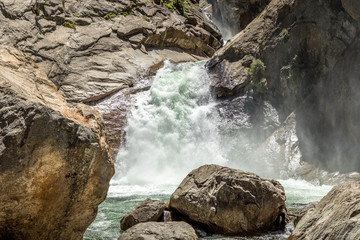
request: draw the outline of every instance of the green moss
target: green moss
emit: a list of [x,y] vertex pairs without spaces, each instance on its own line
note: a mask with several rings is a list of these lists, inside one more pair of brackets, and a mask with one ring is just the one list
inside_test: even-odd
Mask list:
[[147,16],[143,15],[142,18],[147,21],[150,22],[150,20]]
[[108,20],[112,18],[114,18],[118,15],[114,13],[109,13],[105,15],[104,18],[104,19]]
[[72,22],[67,21],[63,23],[62,26],[76,30],[76,24]]
[[282,30],[281,34],[280,34],[282,39],[286,42],[290,39],[290,35],[288,29],[287,30],[286,28]]
[[262,93],[266,91],[267,89],[267,81],[265,77],[265,71],[266,67],[264,63],[259,59],[256,59],[251,63],[250,68],[247,69],[249,75],[248,75],[250,79],[252,84],[255,86],[256,90],[257,91]]

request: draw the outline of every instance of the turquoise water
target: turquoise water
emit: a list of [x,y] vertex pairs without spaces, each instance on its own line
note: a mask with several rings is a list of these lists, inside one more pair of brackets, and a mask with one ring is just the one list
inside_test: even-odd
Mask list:
[[[120,235],[120,219],[136,205],[147,198],[157,199],[167,201],[171,194],[190,171],[204,164],[213,163],[256,172],[256,166],[252,167],[244,157],[239,158],[242,154],[240,147],[234,151],[234,143],[237,143],[241,135],[225,136],[219,130],[220,117],[216,108],[216,103],[211,96],[209,85],[211,78],[204,66],[204,62],[175,64],[165,62],[164,68],[160,69],[155,77],[150,90],[136,94],[132,104],[133,106],[128,116],[126,131],[126,139],[121,148],[115,162],[116,173],[111,182],[107,199],[100,205],[97,217],[94,223],[90,226],[85,234],[84,239],[117,239]],[[296,209],[312,201],[318,201],[330,190],[331,186],[315,186],[301,180],[280,180],[285,189],[287,197],[287,207]],[[213,236],[208,239],[285,239],[290,233],[291,225],[287,231],[258,237],[244,238],[225,238],[221,236]],[[224,144],[224,139],[233,144]]]

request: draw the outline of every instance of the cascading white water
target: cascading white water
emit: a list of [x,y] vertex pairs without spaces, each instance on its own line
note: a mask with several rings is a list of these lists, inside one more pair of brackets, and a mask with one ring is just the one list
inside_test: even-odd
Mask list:
[[[160,69],[155,77],[150,90],[134,94],[134,101],[132,109],[128,116],[125,140],[115,161],[116,173],[111,181],[108,196],[104,203],[99,206],[99,212],[95,221],[89,228],[85,235],[84,239],[117,239],[120,233],[119,222],[122,216],[137,204],[146,198],[160,199],[166,201],[181,181],[191,170],[204,164],[214,163],[255,172],[261,175],[271,176],[271,164],[267,164],[262,158],[254,162],[248,161],[246,152],[252,150],[248,140],[242,135],[237,126],[247,127],[247,116],[240,114],[238,119],[232,119],[225,121],[220,116],[226,107],[219,107],[211,96],[209,85],[211,78],[204,66],[204,62],[173,64],[166,61],[164,67]],[[287,205],[294,209],[309,202],[318,200],[330,190],[331,186],[315,186],[300,180],[280,180],[285,189],[288,200]],[[275,236],[271,235],[267,236],[242,238],[238,239],[286,239],[290,232],[285,232]],[[276,122],[277,116],[269,105],[267,112],[274,116]],[[210,239],[226,239],[216,236]]]
[[213,163],[224,164],[226,160],[222,156],[220,149],[217,125],[218,114],[214,109],[215,105],[210,93],[209,85],[210,79],[203,62],[174,64],[166,62],[164,68],[160,69],[156,75],[150,91],[139,93],[136,99],[135,105],[128,118],[128,123],[126,129],[126,140],[117,157],[117,174],[113,181],[122,181],[131,184],[153,184],[158,185],[169,184],[178,185],[189,171],[206,163]]

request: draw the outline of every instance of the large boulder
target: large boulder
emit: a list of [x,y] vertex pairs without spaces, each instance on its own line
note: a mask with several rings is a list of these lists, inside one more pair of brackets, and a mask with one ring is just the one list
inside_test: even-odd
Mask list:
[[350,182],[335,186],[316,206],[316,207],[303,216],[290,237],[289,236],[288,240],[307,239],[360,239],[360,181],[353,182]]
[[165,240],[179,240],[177,239],[186,240],[197,240],[198,238],[196,234],[194,229],[188,223],[182,222],[168,222],[164,223],[156,222],[149,222],[145,223],[141,223],[134,226],[120,235],[119,240],[140,240],[144,239]]
[[164,212],[166,205],[163,201],[147,199],[145,200],[139,204],[122,218],[120,222],[120,228],[124,231],[133,226],[139,223],[144,222],[157,221],[160,219]]
[[188,173],[188,175],[173,194],[170,199],[169,207],[177,211],[194,222],[199,224],[212,232],[232,235],[239,234],[243,235],[268,231],[275,222],[279,222],[281,217],[284,222],[285,200],[285,195],[284,190],[280,183],[274,180],[261,178],[255,174],[216,165],[205,165]]
[[104,126],[100,114],[88,106],[80,104],[73,109],[68,108],[65,100],[57,91],[55,86],[40,69],[29,57],[14,49],[1,47],[0,52],[0,223],[0,239],[82,239],[86,229],[95,218],[97,211],[97,207],[105,198],[114,169],[105,139]]

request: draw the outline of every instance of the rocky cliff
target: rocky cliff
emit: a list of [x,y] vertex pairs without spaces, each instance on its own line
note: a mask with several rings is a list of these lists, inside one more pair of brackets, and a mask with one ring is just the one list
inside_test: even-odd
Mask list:
[[221,36],[216,27],[204,17],[198,6],[190,1],[182,1],[178,4],[174,1],[156,1],[138,0],[132,1],[124,0],[116,1],[104,0],[98,1],[48,0],[14,1],[4,0],[0,2],[0,31],[1,37],[0,44],[9,44],[31,55],[35,61],[44,71],[67,101],[74,104],[79,102],[90,103],[100,110],[105,117],[111,151],[114,155],[119,145],[125,119],[117,117],[121,114],[116,103],[112,107],[105,103],[105,107],[100,103],[104,98],[129,87],[142,78],[147,76],[150,71],[159,67],[164,60],[168,59],[174,62],[193,61],[211,56],[221,45]]
[[[357,87],[359,83],[360,75],[357,67],[360,54],[359,49],[359,14],[356,8],[349,6],[356,6],[357,1],[342,1],[338,0],[322,1],[272,0],[260,14],[222,48],[216,52],[212,60],[208,62],[208,67],[215,77],[212,85],[218,97],[223,98],[237,106],[251,98],[259,106],[255,112],[246,112],[251,120],[257,119],[257,112],[266,112],[265,104],[270,104],[276,111],[280,123],[284,122],[293,111],[295,113],[296,129],[295,135],[298,140],[298,148],[290,150],[293,155],[298,154],[298,158],[329,171],[336,171],[347,172],[360,170],[357,146],[360,141],[360,130],[355,122],[359,115]],[[273,119],[260,119],[263,129],[274,128]],[[261,134],[265,138],[271,136],[271,131],[266,131]],[[256,141],[261,142],[266,139],[261,138]]]
[[0,239],[82,239],[83,234],[88,226],[95,218],[97,211],[97,206],[105,199],[110,179],[114,173],[114,168],[105,138],[104,125],[100,114],[88,106],[80,104],[71,109],[44,72],[27,56],[12,48],[0,47],[0,56],[0,165]]

